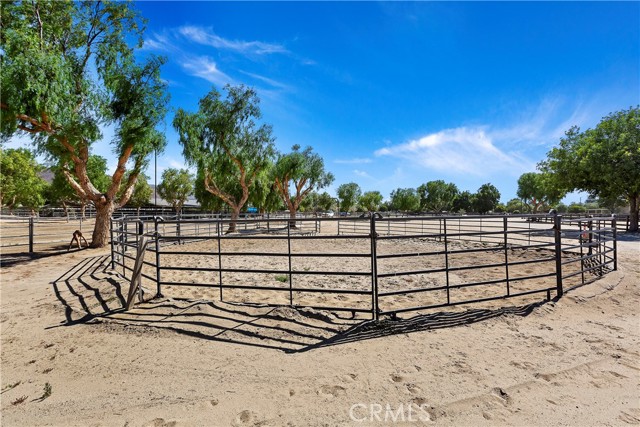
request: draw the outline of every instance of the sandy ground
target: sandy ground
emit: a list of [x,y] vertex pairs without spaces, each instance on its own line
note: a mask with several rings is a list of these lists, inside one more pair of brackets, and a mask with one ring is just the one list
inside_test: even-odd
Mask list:
[[119,312],[129,286],[106,267],[108,251],[83,250],[2,268],[0,328],[1,338],[2,425],[116,426],[249,425],[269,426],[346,425],[640,425],[640,242],[637,236],[623,236],[619,246],[619,270],[593,283],[571,291],[558,301],[525,305],[531,300],[507,300],[502,307],[478,306],[432,311],[398,321],[384,321],[376,325],[354,321],[349,316],[308,309],[299,310],[203,300],[204,295],[167,293],[166,297],[136,306],[129,313]]

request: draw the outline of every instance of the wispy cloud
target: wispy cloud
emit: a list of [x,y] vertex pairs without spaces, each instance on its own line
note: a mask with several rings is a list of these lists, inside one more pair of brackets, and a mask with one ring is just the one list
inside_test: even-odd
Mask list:
[[253,73],[248,72],[241,70],[239,70],[239,72],[250,77],[254,79],[262,82],[273,87],[281,89],[289,89],[289,86],[285,84],[270,78],[260,75]]
[[372,179],[374,178],[371,175],[365,171],[363,171],[356,169],[357,170],[353,170],[353,173],[358,176],[363,178]]
[[372,159],[368,158],[354,158],[352,159],[340,159],[334,160],[334,163],[341,164],[367,164],[372,162]]
[[412,164],[438,171],[452,173],[469,174],[477,176],[488,176],[494,173],[504,172],[517,175],[525,171],[535,168],[535,163],[514,152],[505,152],[496,146],[492,137],[484,127],[469,128],[461,127],[459,128],[443,130],[402,144],[394,145],[380,149],[375,152],[375,156],[386,156],[399,158]]
[[214,84],[222,86],[228,83],[232,83],[233,79],[218,69],[217,64],[210,58],[206,56],[192,56],[185,59],[182,63],[182,67],[190,74],[204,79]]
[[289,52],[282,44],[270,43],[259,41],[252,41],[230,40],[222,37],[214,33],[211,28],[205,28],[194,26],[181,26],[178,30],[181,35],[192,41],[197,43],[214,47],[218,49],[224,49],[234,51],[239,53],[261,55],[279,53],[287,53]]

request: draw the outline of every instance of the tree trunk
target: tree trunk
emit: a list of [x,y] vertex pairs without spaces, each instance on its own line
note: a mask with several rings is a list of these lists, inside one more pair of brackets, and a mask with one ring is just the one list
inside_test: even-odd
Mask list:
[[290,215],[289,228],[293,229],[296,228],[296,221],[297,209],[293,208],[290,207]]
[[110,218],[115,209],[114,203],[109,201],[102,203],[95,203],[96,213],[96,219],[92,237],[91,248],[102,248],[109,244],[110,228]]
[[638,232],[639,227],[639,201],[640,197],[638,195],[634,195],[629,198],[630,204],[630,217],[629,232]]
[[236,232],[237,228],[237,224],[236,221],[238,220],[240,213],[240,207],[238,206],[236,207],[232,207],[231,220],[231,221],[225,234]]

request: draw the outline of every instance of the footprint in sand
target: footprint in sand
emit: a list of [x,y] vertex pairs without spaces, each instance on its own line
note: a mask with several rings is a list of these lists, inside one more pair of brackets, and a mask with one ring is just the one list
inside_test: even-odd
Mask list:
[[403,382],[405,379],[405,377],[399,374],[392,374],[391,377],[390,376],[392,382],[396,383]]
[[346,395],[346,388],[338,385],[331,386],[323,385],[317,392],[318,394],[327,398],[336,398],[342,395]]
[[166,421],[165,419],[161,418],[156,418],[143,425],[143,427],[174,427],[178,425],[177,421]]
[[235,426],[240,426],[253,425],[257,423],[258,418],[256,413],[250,410],[243,410],[237,415],[232,425]]

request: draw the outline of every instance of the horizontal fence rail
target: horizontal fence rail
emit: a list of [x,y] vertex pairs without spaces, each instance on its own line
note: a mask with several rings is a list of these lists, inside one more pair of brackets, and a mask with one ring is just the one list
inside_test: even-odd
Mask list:
[[146,234],[150,240],[140,276],[153,284],[157,295],[165,292],[178,297],[214,299],[230,302],[305,307],[339,312],[366,313],[377,320],[380,316],[474,303],[484,303],[516,297],[552,298],[574,287],[584,285],[617,268],[616,217],[566,219],[559,215],[384,217],[379,214],[329,218],[254,217],[234,220],[193,216],[169,217],[148,216],[111,218],[112,268],[129,279],[137,256],[136,250],[141,235]]

